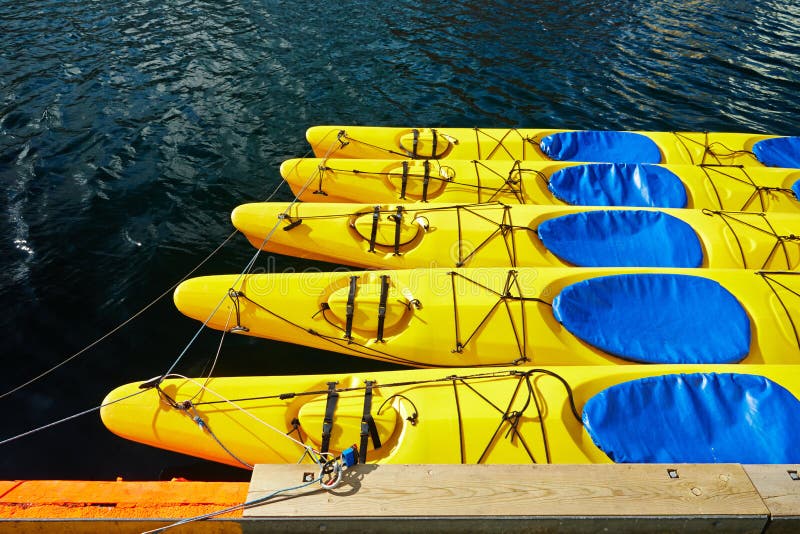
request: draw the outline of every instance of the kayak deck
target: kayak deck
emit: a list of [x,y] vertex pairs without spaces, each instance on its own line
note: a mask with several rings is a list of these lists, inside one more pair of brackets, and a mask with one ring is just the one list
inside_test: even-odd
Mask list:
[[[168,378],[156,385],[128,384],[109,393],[100,414],[108,429],[127,439],[228,464],[311,462],[308,450],[341,452],[355,443],[365,462],[401,464],[424,463],[608,463],[613,460],[628,462],[759,461],[763,463],[797,463],[799,453],[791,444],[799,430],[796,394],[800,393],[800,366],[706,366],[641,365],[635,366],[555,367],[482,371],[474,369],[398,371],[356,374],[198,379]],[[735,433],[740,438],[725,451],[717,445]],[[679,424],[680,419],[695,416],[700,426]],[[365,434],[362,420],[371,413],[370,431]],[[663,411],[662,403],[676,400],[675,405]],[[628,404],[617,402],[625,396],[636,400]]]
[[800,180],[800,169],[707,165],[701,166],[550,162],[501,160],[410,160],[406,161],[378,159],[358,160],[305,158],[285,160],[280,169],[281,175],[301,201],[318,203],[335,202],[429,202],[472,203],[501,202],[509,204],[610,206],[711,209],[716,210],[764,212],[782,211],[800,213],[800,204],[797,200]]
[[[201,277],[185,281],[175,290],[174,303],[183,314],[207,323],[208,327],[417,367],[453,367],[507,365],[604,365],[657,360],[671,353],[677,357],[671,362],[696,363],[704,354],[715,355],[703,341],[708,335],[737,342],[724,352],[728,362],[741,358],[743,363],[798,363],[800,342],[794,326],[799,320],[796,303],[800,293],[798,272],[772,272],[725,269],[577,268],[466,268],[453,270],[433,269],[351,272],[255,274],[242,278],[233,275]],[[707,330],[685,343],[675,344],[692,325],[704,324]],[[603,339],[629,339],[624,345],[607,345]],[[594,317],[596,323],[584,328],[579,317]],[[724,310],[727,319],[716,321],[713,313]],[[634,329],[622,336],[623,325]],[[638,342],[644,353],[633,348]]]
[[691,210],[506,205],[499,203],[475,204],[374,204],[254,203],[237,206],[231,216],[234,226],[243,233],[254,246],[277,253],[368,268],[400,269],[419,267],[612,267],[755,268],[777,270],[796,270],[800,264],[800,242],[790,236],[800,235],[800,220],[793,215]]
[[357,126],[314,126],[307,130],[306,137],[316,156],[326,158],[461,159],[491,160],[496,159],[554,161],[592,161],[626,163],[661,163],[698,165],[702,164],[800,167],[800,149],[796,138],[743,133],[673,132],[628,132],[597,130],[576,131],[552,129],[419,128]]

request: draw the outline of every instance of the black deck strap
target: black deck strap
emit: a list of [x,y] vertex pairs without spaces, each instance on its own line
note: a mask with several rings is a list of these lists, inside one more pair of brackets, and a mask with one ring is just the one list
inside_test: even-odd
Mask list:
[[379,435],[378,430],[371,412],[372,404],[372,398],[373,394],[372,389],[376,382],[367,380],[365,383],[365,389],[363,413],[361,424],[361,429],[359,451],[359,462],[363,464],[366,463],[367,450],[369,437],[372,439],[374,449],[378,449],[382,446]]
[[328,387],[325,416],[323,420],[322,437],[320,451],[322,453],[327,453],[329,449],[331,436],[333,425],[333,420],[338,400],[339,394],[334,387],[339,383],[337,382],[327,382]]
[[[343,339],[337,335],[322,333],[305,325],[290,320],[281,314],[259,302],[245,297],[250,304],[279,321],[287,325],[300,330],[318,338],[322,341],[341,349],[345,349],[348,353],[365,356],[384,361],[415,367],[424,366],[424,363],[380,350],[372,344],[361,343],[356,340],[351,340],[344,345],[342,343]],[[313,315],[321,315],[327,324],[336,329],[344,332],[339,317],[334,321],[327,317],[326,313],[331,307],[322,302],[319,309]]]
[[409,165],[407,159],[402,162],[402,170],[401,186],[400,199],[405,199],[406,192],[409,174]]
[[401,228],[403,217],[403,206],[397,206],[395,215],[388,216],[390,217],[388,218],[394,220],[395,224],[394,247],[394,251],[393,255],[396,256],[400,255],[400,246]]
[[423,162],[424,171],[423,182],[423,186],[422,201],[427,202],[428,187],[430,180],[430,163],[428,159]]
[[432,143],[431,158],[437,158],[437,153],[436,155],[438,136],[436,129],[431,129],[432,135]]
[[419,138],[419,130],[417,129],[413,129],[412,131],[413,137],[412,148],[412,152],[411,154],[412,158],[417,159],[417,155]]
[[348,298],[346,306],[346,319],[345,336],[349,343],[352,339],[352,330],[354,311],[354,304],[356,293],[358,276],[350,276]]
[[370,244],[368,252],[374,252],[377,234],[379,219],[380,221],[380,206],[376,205],[374,208],[373,213],[372,225],[370,239]]
[[385,319],[389,285],[389,275],[381,275],[381,290],[379,302],[377,332],[376,337],[376,341],[383,341],[383,334]]

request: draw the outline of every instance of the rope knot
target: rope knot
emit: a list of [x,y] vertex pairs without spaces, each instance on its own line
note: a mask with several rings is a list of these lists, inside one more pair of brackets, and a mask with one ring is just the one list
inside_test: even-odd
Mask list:
[[347,139],[347,135],[345,130],[340,130],[337,135],[337,141],[341,144],[340,148],[343,148],[349,144],[349,141],[343,141],[343,139]]
[[511,434],[512,443],[514,438],[518,433],[518,426],[521,420],[523,414],[519,411],[512,411],[503,415],[503,420],[509,422],[509,428],[504,437],[507,439]]
[[503,415],[503,419],[512,423],[512,426],[516,425],[518,420],[521,418],[522,414],[520,411],[515,410],[507,413]]

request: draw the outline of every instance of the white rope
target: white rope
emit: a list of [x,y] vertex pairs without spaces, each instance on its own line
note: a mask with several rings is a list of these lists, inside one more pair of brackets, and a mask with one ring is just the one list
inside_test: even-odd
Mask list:
[[[325,164],[331,156],[337,143],[341,144],[341,141],[339,139],[339,133],[338,130],[336,134],[338,138],[330,145],[325,154],[321,159]],[[330,130],[323,138],[319,143],[320,146],[335,130]],[[346,137],[346,131],[345,134]]]
[[[315,175],[311,175],[294,198],[278,217],[277,221],[262,241],[253,256],[231,285],[231,289],[244,283],[242,279],[246,279],[256,262],[260,254],[265,246],[280,226],[281,222],[295,204],[299,202],[299,198],[308,188],[313,181]],[[228,292],[220,300],[192,338],[180,353],[176,359],[162,376],[162,378],[173,373],[175,368],[199,336],[202,331],[208,324],[228,297]]]
[[321,473],[318,478],[309,481],[299,485],[278,489],[267,495],[244,503],[206,514],[189,518],[161,527],[143,532],[142,534],[151,534],[163,532],[168,529],[197,521],[209,519],[228,513],[252,507],[261,504],[278,495],[286,492],[305,488],[318,482],[322,482],[323,475]]
[[257,506],[282,493],[302,489],[317,483],[323,488],[329,491],[339,486],[342,480],[342,476],[343,470],[340,462],[333,460],[334,478],[329,481],[325,481],[325,465],[322,465],[318,477],[314,479],[295,486],[287,487],[276,490],[266,495],[241,504],[194,517],[184,519],[174,523],[161,527],[143,532],[142,534],[151,534],[163,532],[171,528],[194,522],[213,518],[228,513]]
[[[263,239],[261,244],[251,260],[246,266],[242,274],[233,284],[235,286],[237,282],[251,270],[263,248],[269,241],[280,226],[281,222],[295,204],[301,201],[298,199],[303,195],[313,182],[316,176],[316,173],[312,173],[305,182],[293,199],[278,217],[276,223]],[[323,160],[328,158],[333,148],[332,144]],[[317,173],[322,172],[318,168]]]
[[140,390],[126,396],[77,413],[67,417],[52,422],[25,432],[0,441],[0,446],[7,444],[21,438],[49,428],[65,422],[70,421],[84,415],[94,412],[111,405],[133,397],[143,393],[148,390]]
[[153,300],[131,316],[108,332],[75,353],[45,371],[8,391],[0,395],[0,400],[30,385],[48,375],[94,347],[126,326],[133,321],[158,302],[173,291],[179,285],[195,272],[209,260],[237,234],[235,230],[212,252],[183,277]]
[[[36,382],[60,368],[102,342],[132,322],[165,297],[173,292],[175,288],[187,279],[214,256],[238,233],[235,229],[227,238],[199,263],[175,283],[127,319],[116,326],[75,353],[53,366],[32,378],[1,394],[0,395],[0,400]],[[273,198],[285,181],[281,180],[264,202],[268,202]]]
[[[221,401],[225,402],[249,417],[258,423],[280,435],[296,444],[304,450],[304,455],[309,454],[312,460],[318,464],[320,463],[318,459],[324,457],[322,453],[308,445],[294,438],[260,418],[245,408],[241,406],[205,385],[191,378],[178,374],[173,373],[168,377],[182,379],[199,387],[202,391],[206,391],[218,398]],[[196,394],[191,398],[196,398]]]
[[[234,231],[212,252],[177,282],[171,286],[152,301],[116,327],[71,356],[29,380],[0,395],[0,400],[38,381],[97,345],[127,325],[169,294],[215,255],[235,236],[238,231]],[[7,439],[0,442],[0,446],[59,424],[96,411],[117,401],[86,410],[65,418],[33,429]],[[217,312],[224,302],[224,296],[194,334],[162,378],[170,374],[197,339],[200,334]],[[240,274],[236,281],[241,280],[252,267],[261,251],[260,247],[253,258],[248,264],[245,271]],[[301,191],[290,204],[284,212],[284,216],[294,204],[299,201],[298,197],[307,189],[313,179],[309,178],[308,182],[303,187]],[[285,181],[281,181],[267,198],[267,202],[271,200],[278,191]],[[280,224],[280,218],[269,235],[262,243],[262,248]],[[131,396],[141,393],[137,392]],[[221,344],[218,350],[221,351]]]
[[[186,519],[148,532],[160,532],[172,527],[212,517],[264,502],[276,495],[283,492],[302,488],[318,482],[324,488],[329,490],[338,486],[342,478],[342,467],[340,461],[328,453],[322,453],[285,433],[207,386],[219,358],[233,309],[229,309],[228,317],[210,371],[203,385],[195,380],[172,372],[197,339],[202,331],[216,314],[227,298],[227,293],[220,301],[192,337],[160,380],[170,376],[179,377],[201,388],[191,399],[195,399],[201,391],[206,391],[232,406],[258,423],[293,442],[304,450],[300,460],[307,455],[320,466],[320,474],[317,479],[300,485],[275,491],[269,495],[244,504],[193,518]],[[216,254],[236,234],[235,230],[209,255],[177,282],[125,321],[84,348],[39,375],[0,395],[1,399],[37,381],[73,360],[126,326],[171,292]],[[262,250],[280,226],[281,222],[316,177],[313,173],[283,212],[243,270],[231,286],[236,286],[242,279],[248,276]],[[139,395],[150,389],[142,389],[131,394],[83,411],[0,441],[0,446],[57,425],[100,410],[105,407]],[[333,478],[325,480],[327,466],[332,466]],[[269,196],[267,202],[275,195],[284,182],[282,180]],[[331,145],[324,159],[328,158],[335,145]]]
[[[253,256],[231,285],[232,288],[237,286],[241,287],[240,282],[248,276],[264,247],[280,226],[282,219],[299,200],[299,198],[312,182],[313,175],[307,181],[295,197],[284,210],[269,233],[265,237]],[[228,297],[227,292],[220,300],[197,331],[172,364],[162,376],[166,376],[173,373],[173,371],[203,330],[208,324]]]
[[[221,352],[226,333],[230,324],[230,320],[233,313],[233,309],[232,306],[229,310],[228,316],[226,322],[225,328],[222,332],[220,337],[220,341],[210,369],[206,377],[204,385],[208,383],[212,376]],[[192,401],[194,400],[196,396],[200,394],[202,390],[198,390],[198,392],[189,400]]]

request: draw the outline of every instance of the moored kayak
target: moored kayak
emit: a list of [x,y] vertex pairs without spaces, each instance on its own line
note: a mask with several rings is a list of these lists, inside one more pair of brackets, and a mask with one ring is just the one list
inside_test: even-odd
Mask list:
[[317,157],[330,158],[470,159],[485,160],[499,159],[522,160],[632,163],[707,164],[788,167],[800,167],[800,138],[758,134],[738,133],[619,131],[593,130],[576,131],[551,129],[433,128],[382,127],[374,126],[326,126],[313,126],[307,130],[306,137]]
[[123,438],[231,465],[310,462],[308,451],[338,453],[356,443],[362,460],[371,463],[607,463],[612,462],[659,463],[799,463],[800,451],[795,445],[800,437],[800,366],[636,366],[553,367],[526,370],[517,368],[483,372],[472,369],[400,371],[352,374],[198,379],[169,378],[157,384],[128,383],[108,394],[100,413],[106,427]]
[[466,268],[453,270],[434,268],[363,272],[320,272],[201,277],[185,281],[175,290],[174,301],[180,312],[218,329],[419,367],[494,366],[512,364],[539,365],[568,365],[640,363],[800,363],[800,344],[797,331],[800,276],[797,272],[627,268]]
[[298,203],[254,203],[238,206],[232,213],[232,222],[254,246],[277,253],[368,268],[399,269],[417,267],[534,267],[538,266],[623,267],[749,268],[795,270],[800,264],[800,220],[795,215],[670,209],[658,210],[511,205],[497,203],[460,205],[428,204],[373,205]]
[[300,200],[308,202],[423,202],[482,203],[498,201],[508,204],[522,204],[717,209],[760,212],[784,211],[800,213],[800,170],[783,168],[629,164],[451,160],[443,161],[354,160],[305,158],[285,160],[280,173]]

